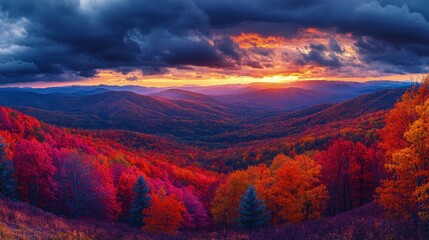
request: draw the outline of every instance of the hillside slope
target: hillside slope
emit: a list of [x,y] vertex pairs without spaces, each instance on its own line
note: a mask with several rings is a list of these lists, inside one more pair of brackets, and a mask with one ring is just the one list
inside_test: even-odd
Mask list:
[[342,239],[346,240],[371,239],[383,240],[392,239],[418,239],[417,228],[410,221],[394,221],[383,219],[381,209],[373,203],[343,214],[333,217],[315,221],[311,221],[300,224],[292,224],[281,226],[264,228],[257,230],[242,232],[237,230],[201,232],[181,232],[176,235],[158,235],[154,236],[129,227],[125,225],[99,222],[76,221],[62,218],[22,203],[15,203],[0,201],[0,239],[91,239],[104,240],[115,239],[119,240],[124,239],[229,239],[248,239],[261,240],[270,239],[299,240],[316,239],[321,240]]
[[133,229],[121,224],[114,224],[102,222],[94,222],[78,221],[62,218],[37,208],[32,207],[24,203],[17,203],[0,201],[0,239],[12,239],[17,240],[32,239],[36,240],[57,239],[85,239],[83,240],[96,239],[150,239],[150,236],[146,235],[137,229]]
[[177,136],[211,134],[214,130],[223,131],[223,123],[231,121],[235,117],[230,110],[220,105],[203,103],[194,101],[168,99],[141,95],[130,92],[108,92],[86,96],[62,96],[55,94],[41,94],[23,91],[4,91],[0,96],[0,105],[12,107],[46,122],[59,126],[90,129],[121,129],[153,134],[168,134]]
[[234,143],[282,137],[288,136],[302,132],[311,127],[320,126],[329,123],[333,123],[360,117],[380,111],[387,110],[392,107],[407,89],[396,89],[394,90],[383,90],[378,92],[360,96],[356,98],[336,104],[324,104],[315,106],[301,110],[286,113],[282,113],[269,117],[257,119],[254,123],[250,123],[243,126],[239,130],[227,132],[211,137],[211,142],[219,142],[228,141]]
[[175,99],[187,100],[205,102],[203,101],[210,102],[215,102],[214,98],[210,97],[210,96],[198,93],[196,93],[189,91],[178,89],[169,89],[163,91],[151,94],[150,93],[151,96]]

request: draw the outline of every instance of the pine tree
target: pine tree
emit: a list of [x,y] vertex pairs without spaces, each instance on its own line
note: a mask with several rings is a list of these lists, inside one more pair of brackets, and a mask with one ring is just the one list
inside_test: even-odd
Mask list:
[[239,214],[238,223],[240,228],[244,228],[248,229],[252,228],[256,228],[264,226],[269,222],[270,218],[270,214],[266,210],[266,206],[262,200],[258,199],[256,195],[256,191],[253,185],[251,185],[242,197],[239,209],[238,208]]
[[134,198],[130,208],[129,217],[129,222],[131,226],[136,227],[143,227],[144,225],[143,218],[145,217],[143,213],[143,211],[151,205],[151,198],[148,194],[150,190],[146,182],[143,177],[144,176],[140,176],[137,181],[133,188],[134,194]]
[[0,198],[12,200],[16,200],[16,184],[14,178],[14,171],[13,164],[11,160],[6,159],[6,151],[5,153],[6,144],[2,142],[1,137],[0,140]]

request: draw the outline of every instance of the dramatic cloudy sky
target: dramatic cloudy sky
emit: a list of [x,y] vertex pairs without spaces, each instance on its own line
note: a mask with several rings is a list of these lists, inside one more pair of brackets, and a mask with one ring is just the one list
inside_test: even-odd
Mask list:
[[412,74],[429,73],[429,1],[421,0],[169,0],[0,0],[0,84],[24,84],[37,86],[41,81],[45,84],[135,84],[152,85],[213,84],[264,81],[282,81],[298,79],[406,79]]

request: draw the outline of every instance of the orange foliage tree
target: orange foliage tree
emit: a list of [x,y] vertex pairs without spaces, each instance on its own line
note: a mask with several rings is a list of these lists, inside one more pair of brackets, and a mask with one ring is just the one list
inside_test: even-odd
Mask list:
[[162,187],[157,193],[152,195],[152,205],[148,208],[144,210],[146,216],[145,221],[144,230],[153,233],[161,232],[164,233],[174,233],[178,230],[181,225],[183,221],[182,213],[186,210],[184,204],[178,200],[175,194],[167,195],[164,189]]
[[298,222],[309,219],[315,219],[320,218],[322,213],[326,207],[326,201],[328,198],[328,193],[326,187],[320,183],[321,173],[321,166],[316,164],[314,160],[306,156],[296,156],[293,160],[291,159],[285,161],[274,173],[275,174],[274,181],[268,192],[274,198],[267,201],[268,206],[273,210],[274,221],[281,222]]

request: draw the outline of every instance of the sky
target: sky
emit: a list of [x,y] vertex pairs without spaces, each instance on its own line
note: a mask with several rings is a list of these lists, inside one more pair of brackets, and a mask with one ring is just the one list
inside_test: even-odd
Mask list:
[[303,79],[334,80],[406,80],[429,72],[429,1],[422,0],[216,0],[9,0],[0,0],[0,86],[31,86],[36,87],[74,85],[139,85],[152,86],[215,85],[233,83],[268,82],[283,82]]

